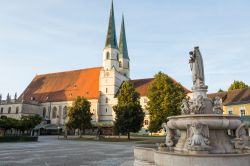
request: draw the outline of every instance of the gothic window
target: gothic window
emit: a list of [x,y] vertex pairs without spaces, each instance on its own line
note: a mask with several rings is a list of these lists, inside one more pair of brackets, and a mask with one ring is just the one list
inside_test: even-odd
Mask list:
[[59,111],[57,115],[58,118],[60,119],[62,116],[62,106],[59,106]]
[[43,111],[43,118],[47,117],[46,116],[46,108],[44,106]]
[[16,107],[16,114],[20,113],[19,112],[19,107]]
[[110,59],[110,53],[108,51],[106,54],[106,59]]
[[0,113],[3,114],[3,112],[4,108],[1,108],[1,112]]
[[108,103],[108,98],[106,98],[106,103]]
[[245,109],[242,109],[240,110],[241,116],[245,116]]
[[11,107],[8,108],[8,112],[10,115],[11,111]]
[[66,119],[67,115],[67,107],[66,105],[63,109],[63,118]]
[[52,113],[52,117],[54,120],[57,116],[57,108],[55,107],[53,107]]
[[123,62],[119,61],[119,67],[122,67],[122,63]]

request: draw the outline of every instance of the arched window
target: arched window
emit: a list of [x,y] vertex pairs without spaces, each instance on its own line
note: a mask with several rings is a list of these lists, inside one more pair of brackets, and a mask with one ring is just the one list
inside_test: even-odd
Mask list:
[[119,67],[122,67],[122,63],[123,62],[119,61]]
[[106,93],[108,93],[108,88],[106,88]]
[[1,108],[1,112],[0,113],[3,114],[4,108]]
[[54,120],[57,116],[57,107],[53,107],[52,113],[52,117]]
[[119,59],[119,54],[117,52],[117,56],[116,57],[118,61]]
[[106,113],[108,111],[107,107],[106,109]]
[[67,109],[68,109],[66,105],[63,109],[63,118],[66,119],[67,117]]
[[106,98],[106,103],[108,103],[108,98]]
[[148,125],[149,124],[147,119],[146,121],[145,119],[144,124],[144,125]]
[[19,107],[16,107],[16,114],[20,113],[19,112]]
[[8,108],[8,112],[10,115],[11,111],[11,107]]
[[106,54],[106,59],[110,59],[110,53],[108,51]]
[[47,117],[46,116],[46,108],[44,106],[43,111],[43,118]]

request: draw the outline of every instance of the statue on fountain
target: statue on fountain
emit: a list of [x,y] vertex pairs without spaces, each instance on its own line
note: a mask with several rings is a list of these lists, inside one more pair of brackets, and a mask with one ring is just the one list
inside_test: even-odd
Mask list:
[[201,54],[199,50],[199,47],[195,47],[194,50],[189,52],[190,56],[189,62],[192,73],[192,78],[194,87],[204,87],[205,85],[204,69],[203,60]]

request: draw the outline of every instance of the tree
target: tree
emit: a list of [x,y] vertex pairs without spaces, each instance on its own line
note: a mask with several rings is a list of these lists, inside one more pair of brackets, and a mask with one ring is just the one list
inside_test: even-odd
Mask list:
[[[11,129],[15,129],[15,131],[22,131],[20,132],[24,133],[24,131],[29,131],[33,129],[37,125],[41,123],[42,119],[39,115],[36,115],[32,116],[27,116],[23,117],[19,120],[11,118],[5,117],[7,116],[2,116],[0,119],[0,128],[3,128],[4,130],[4,135],[6,131]],[[13,134],[12,132],[11,134]]]
[[234,80],[234,81],[230,86],[228,90],[229,91],[239,89],[243,89],[248,87],[248,85],[241,81]]
[[223,92],[225,91],[220,88],[218,91],[218,93]]
[[19,131],[20,129],[23,133],[25,131],[32,130],[36,126],[41,123],[42,119],[42,117],[38,115],[33,115],[35,116],[23,116],[20,121],[19,123],[21,124],[17,127],[19,127]]
[[154,132],[158,132],[161,128],[162,123],[166,122],[167,121],[167,117],[181,114],[181,110],[180,108],[181,102],[186,96],[186,94],[183,88],[180,84],[175,82],[169,77],[165,74],[161,72],[160,72],[154,76],[155,79],[153,80],[149,86],[148,91],[148,96],[149,100],[147,104],[147,108],[149,112],[150,118],[149,131]]
[[83,97],[77,97],[77,98],[74,102],[72,106],[72,107],[69,108],[68,116],[68,120],[67,125],[66,123],[67,128],[74,129],[79,129],[80,131],[80,139],[82,136],[82,131],[85,131],[85,129],[89,128],[93,125],[91,125],[92,115],[94,115],[90,112],[90,108],[91,104],[88,100]]
[[140,104],[140,96],[133,86],[129,81],[125,81],[122,86],[120,92],[118,96],[118,104],[113,107],[114,111],[116,114],[115,122],[114,123],[114,127],[115,129],[118,133],[127,134],[128,138],[129,141],[130,139],[130,132],[137,132],[142,128],[145,114],[142,109],[141,105]]

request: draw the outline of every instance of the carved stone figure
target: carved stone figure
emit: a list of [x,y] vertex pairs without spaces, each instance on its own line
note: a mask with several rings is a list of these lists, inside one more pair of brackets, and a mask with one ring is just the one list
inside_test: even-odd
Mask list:
[[174,131],[169,128],[165,122],[164,124],[163,122],[162,127],[165,131],[166,135],[165,143],[167,147],[171,147],[174,146],[174,142],[173,137],[174,139]]
[[221,106],[222,102],[221,98],[217,96],[217,98],[216,96],[213,102],[213,112],[216,114],[222,114],[223,112],[223,110]]
[[235,148],[238,149],[246,149],[250,150],[250,137],[249,137],[247,132],[249,127],[250,127],[250,123],[249,122],[245,122],[241,124],[236,130],[236,138],[233,140]]
[[190,110],[190,114],[202,114],[205,107],[204,99],[203,96],[199,95],[198,97],[194,99],[189,102],[190,103],[189,106]]
[[181,106],[182,114],[189,114],[190,113],[189,106],[189,101],[187,99],[183,99],[182,102]]
[[201,54],[199,50],[199,47],[195,47],[194,50],[189,53],[190,55],[190,61],[189,59],[190,66],[192,73],[192,78],[194,87],[201,87],[205,86],[204,68],[203,64],[203,60]]
[[191,124],[188,124],[187,129],[187,135],[188,139],[187,141],[188,145],[188,149],[194,150],[204,150],[209,147],[207,146],[210,144],[209,137],[209,129],[207,125],[199,123],[195,123]]

